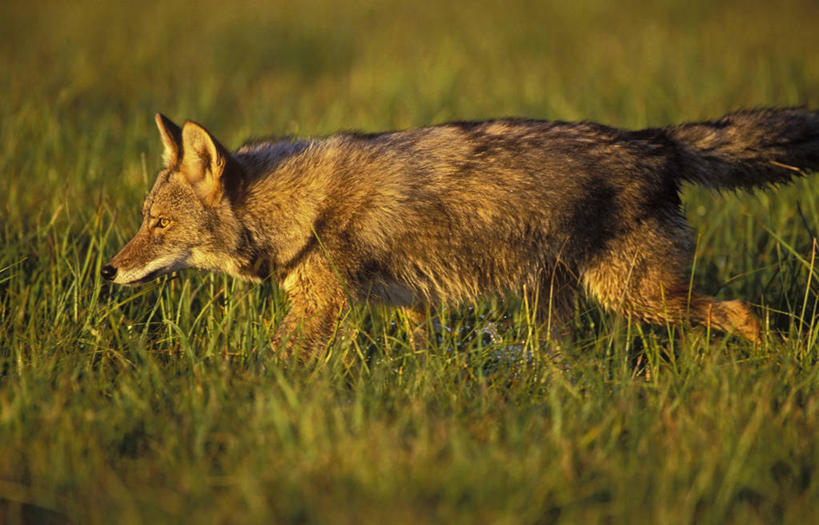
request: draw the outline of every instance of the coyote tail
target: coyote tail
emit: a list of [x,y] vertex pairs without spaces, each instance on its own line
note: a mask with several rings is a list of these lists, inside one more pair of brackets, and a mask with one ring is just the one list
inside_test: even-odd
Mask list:
[[677,143],[683,153],[685,169],[680,174],[681,179],[719,189],[724,188],[745,189],[787,182],[794,176],[800,176],[819,169],[819,111],[813,111],[803,108],[782,108],[749,110],[733,113],[714,121],[684,124],[665,128],[669,137]]

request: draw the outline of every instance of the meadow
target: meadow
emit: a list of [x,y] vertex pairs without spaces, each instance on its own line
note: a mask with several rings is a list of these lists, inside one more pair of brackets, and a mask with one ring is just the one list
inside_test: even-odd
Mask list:
[[745,297],[769,329],[761,345],[699,328],[645,327],[612,316],[580,298],[571,323],[574,341],[554,350],[515,295],[445,308],[430,349],[414,353],[398,313],[379,305],[360,305],[348,317],[357,334],[306,366],[281,357],[270,343],[287,304],[273,282],[253,285],[191,270],[135,289],[101,283],[98,269],[137,231],[141,202],[160,166],[161,149],[152,114],[202,122],[232,149],[249,137],[272,135],[321,136],[340,129],[383,130],[456,120],[504,116],[597,121],[630,129],[712,118],[739,108],[804,104],[819,109],[819,5],[812,1],[566,2],[305,1],[295,2],[14,2],[0,8],[0,352],[0,522],[16,523],[807,523],[819,521],[819,276],[815,263],[819,205],[816,175],[766,192],[718,194],[690,186],[683,191],[687,215],[698,234],[692,284],[720,298]]

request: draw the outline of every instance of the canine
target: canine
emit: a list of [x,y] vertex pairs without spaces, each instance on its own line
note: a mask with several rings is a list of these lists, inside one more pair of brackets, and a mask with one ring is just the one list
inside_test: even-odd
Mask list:
[[645,323],[698,323],[760,342],[760,324],[747,305],[739,300],[720,301],[688,288],[693,249],[692,234],[681,210],[680,187],[685,181],[718,189],[745,189],[774,185],[819,168],[819,112],[801,108],[743,110],[712,121],[632,131],[591,123],[509,119],[453,123],[386,133],[343,132],[322,139],[250,141],[232,153],[199,124],[188,121],[181,128],[159,113],[155,119],[164,147],[164,165],[144,203],[142,223],[134,238],[101,270],[103,279],[132,286],[187,267],[223,272],[255,282],[273,277],[288,295],[289,309],[273,343],[310,354],[330,343],[341,313],[355,301],[377,300],[401,307],[413,325],[409,333],[420,337],[428,305],[475,300],[486,293],[525,292],[543,324],[556,329],[572,311],[574,294],[583,291],[617,314]]

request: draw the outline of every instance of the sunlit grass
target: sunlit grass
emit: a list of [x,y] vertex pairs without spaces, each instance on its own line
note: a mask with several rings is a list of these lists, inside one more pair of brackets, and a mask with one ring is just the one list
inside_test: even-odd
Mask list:
[[819,303],[815,243],[819,222],[819,197],[813,176],[772,192],[718,195],[688,187],[683,198],[698,240],[693,286],[723,298],[749,299],[771,331],[760,346],[698,328],[645,327],[616,319],[581,298],[571,322],[574,341],[555,350],[515,296],[469,305],[447,305],[427,353],[410,349],[400,314],[380,306],[361,306],[350,312],[346,337],[307,367],[275,354],[269,344],[286,305],[273,283],[253,285],[191,271],[134,290],[99,283],[99,266],[132,236],[161,152],[152,113],[202,122],[231,148],[252,135],[319,135],[350,128],[373,131],[445,121],[509,115],[570,120],[587,119],[632,128],[714,117],[743,106],[819,104],[819,9],[810,2],[659,2],[478,3],[306,1],[270,5],[253,2],[143,3],[9,3],[0,19],[0,236],[0,522],[69,518],[79,523],[208,522],[570,523],[811,522],[819,513],[817,310]]

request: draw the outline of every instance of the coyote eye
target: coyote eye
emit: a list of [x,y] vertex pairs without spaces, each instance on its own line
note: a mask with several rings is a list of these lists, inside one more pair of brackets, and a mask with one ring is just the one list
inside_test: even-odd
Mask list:
[[161,228],[165,228],[169,225],[170,221],[168,218],[163,217],[158,219],[157,223],[157,227]]

